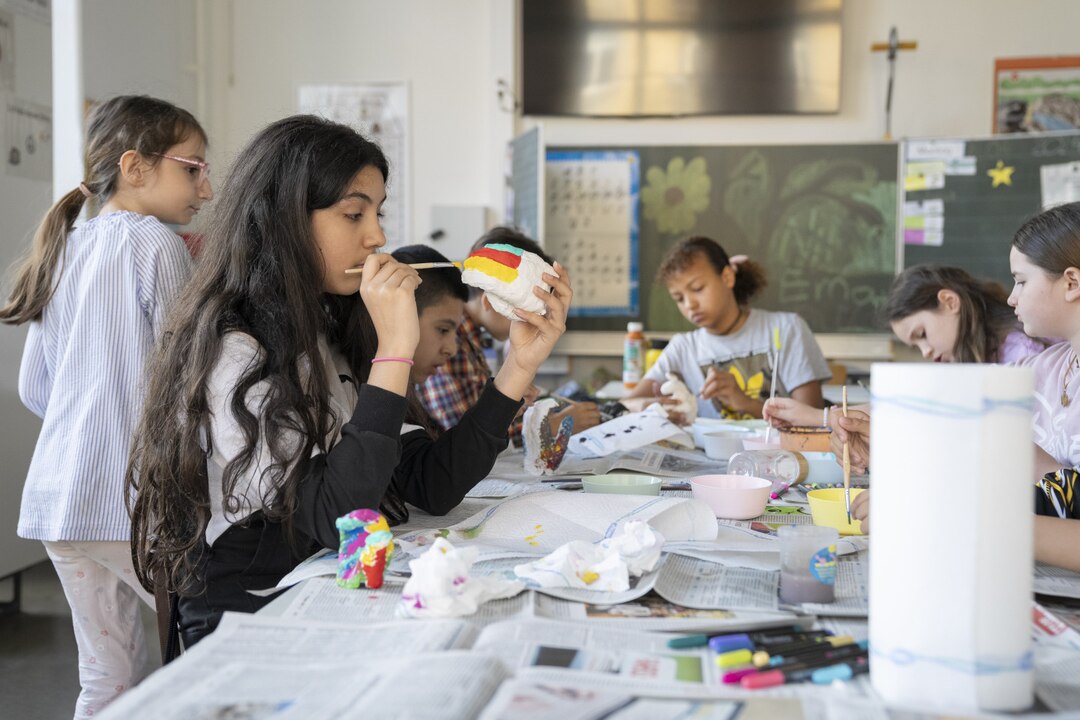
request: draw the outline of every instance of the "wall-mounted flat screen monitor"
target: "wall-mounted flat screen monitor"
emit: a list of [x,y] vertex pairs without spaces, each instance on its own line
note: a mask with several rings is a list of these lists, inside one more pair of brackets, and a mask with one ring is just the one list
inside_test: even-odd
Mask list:
[[842,0],[523,0],[523,109],[526,114],[619,117],[745,114],[829,113],[839,112],[841,73]]

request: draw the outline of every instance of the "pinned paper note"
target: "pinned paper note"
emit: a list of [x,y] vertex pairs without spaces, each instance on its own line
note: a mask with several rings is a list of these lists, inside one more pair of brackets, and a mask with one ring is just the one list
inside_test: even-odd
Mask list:
[[912,175],[910,174],[905,176],[905,191],[917,191],[941,189],[945,187],[945,175],[942,173],[933,175]]
[[913,140],[906,143],[907,155],[906,159],[909,163],[914,162],[931,160],[941,160],[957,158],[963,158],[965,154],[965,141],[959,140]]
[[1080,201],[1080,162],[1071,162],[1069,163],[1041,166],[1040,173],[1043,209],[1063,204]]

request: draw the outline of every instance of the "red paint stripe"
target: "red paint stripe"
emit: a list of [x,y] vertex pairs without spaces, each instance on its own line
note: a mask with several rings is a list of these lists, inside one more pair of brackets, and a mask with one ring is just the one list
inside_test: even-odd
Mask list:
[[471,253],[470,257],[485,257],[498,263],[515,269],[519,267],[521,260],[521,256],[506,251],[490,249],[491,248],[483,247]]

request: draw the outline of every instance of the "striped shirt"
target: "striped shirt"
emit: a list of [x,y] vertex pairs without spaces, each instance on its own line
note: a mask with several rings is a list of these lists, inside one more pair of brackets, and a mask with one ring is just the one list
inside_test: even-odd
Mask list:
[[142,401],[144,368],[169,306],[190,273],[191,260],[183,241],[155,218],[129,212],[116,212],[90,220],[70,233],[58,285],[40,320],[30,324],[19,376],[21,402],[44,420],[23,491],[18,533],[23,538],[56,541],[122,541],[130,539],[130,523],[124,503],[124,472]]

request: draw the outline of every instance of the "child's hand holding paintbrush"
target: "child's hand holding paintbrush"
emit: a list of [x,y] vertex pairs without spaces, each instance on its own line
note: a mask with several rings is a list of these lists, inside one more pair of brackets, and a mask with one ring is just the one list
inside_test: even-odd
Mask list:
[[830,416],[832,431],[830,439],[830,449],[836,456],[839,462],[843,457],[843,445],[848,444],[850,463],[852,472],[860,475],[866,473],[869,465],[870,417],[867,412],[849,408],[846,416],[841,413],[837,413],[834,408]]

